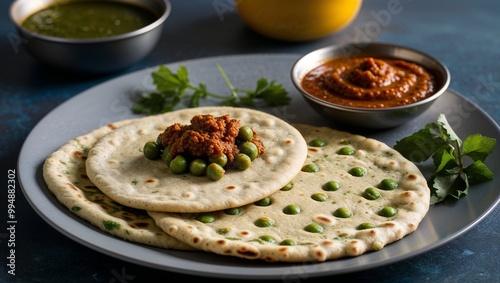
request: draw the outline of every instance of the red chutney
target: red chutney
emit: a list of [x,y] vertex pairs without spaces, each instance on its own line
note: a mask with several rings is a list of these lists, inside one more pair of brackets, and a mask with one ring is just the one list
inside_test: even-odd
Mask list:
[[332,59],[310,71],[302,80],[302,88],[310,94],[322,100],[333,103],[352,107],[371,108],[383,108],[407,105],[424,99],[432,95],[435,89],[435,80],[432,74],[420,65],[399,59],[351,56]]

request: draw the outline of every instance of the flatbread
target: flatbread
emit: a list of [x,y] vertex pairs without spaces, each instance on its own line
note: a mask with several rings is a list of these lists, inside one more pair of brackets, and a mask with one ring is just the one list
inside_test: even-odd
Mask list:
[[[158,226],[171,235],[196,248],[219,254],[250,259],[260,259],[268,261],[299,262],[317,262],[344,257],[355,256],[382,249],[386,245],[398,240],[414,231],[425,216],[429,208],[430,192],[425,178],[414,164],[407,160],[396,151],[380,141],[327,128],[302,125],[295,125],[308,142],[317,138],[327,141],[327,145],[320,147],[309,146],[308,155],[305,165],[316,163],[319,169],[317,173],[301,172],[292,180],[293,188],[287,191],[281,190],[270,196],[271,204],[267,206],[251,204],[242,207],[240,214],[232,215],[222,211],[198,214],[175,214],[149,211]],[[398,187],[393,190],[381,190],[378,183],[387,178],[397,181]],[[363,192],[369,187],[377,188],[381,195],[380,199],[370,200],[364,197]],[[337,191],[324,191],[322,185],[333,180],[341,184]],[[381,216],[380,211],[386,206],[391,206],[397,210],[397,215],[389,217]],[[340,208],[346,208],[352,212],[352,217],[344,218],[335,216],[335,211]],[[294,215],[284,214],[284,208],[292,204],[300,207],[300,213]],[[355,167],[365,168],[367,174],[361,177],[353,176],[349,171]],[[355,155],[338,155],[337,150],[347,146],[355,150]],[[256,220],[267,217],[273,224],[269,227],[257,227]],[[304,230],[311,224],[320,226],[325,230],[317,233]],[[357,227],[363,223],[371,223],[376,227],[362,230]],[[293,240],[296,245],[281,245],[287,239]],[[208,219],[213,216],[214,221],[205,223],[196,219]],[[317,195],[326,197],[324,201],[313,200]],[[274,238],[275,242],[266,241],[265,236]]]
[[70,141],[49,156],[44,163],[43,170],[43,176],[51,192],[55,195],[57,199],[73,213],[108,233],[130,241],[170,249],[193,250],[195,249],[170,236],[157,227],[152,219],[143,211],[126,207],[115,202],[100,191],[87,177],[85,163],[88,151],[103,136],[122,126],[129,124],[134,120],[126,120],[110,124],[78,137]]
[[[277,117],[257,110],[228,107],[203,107],[201,108],[185,109],[154,116],[149,116],[116,130],[99,140],[90,152],[86,163],[88,176],[107,196],[126,206],[141,209],[168,212],[196,212],[211,211],[244,205],[253,202],[273,193],[289,182],[300,170],[307,154],[307,146],[302,136],[294,127]],[[239,119],[241,125],[249,126],[257,132],[266,149],[264,153],[253,161],[250,168],[244,171],[227,170],[222,179],[214,182],[203,176],[194,176],[190,173],[180,174],[173,174],[161,160],[149,160],[143,156],[142,148],[147,141],[155,141],[158,135],[173,123],[189,124],[192,117],[199,114],[211,114],[218,117],[229,113],[230,118]]]

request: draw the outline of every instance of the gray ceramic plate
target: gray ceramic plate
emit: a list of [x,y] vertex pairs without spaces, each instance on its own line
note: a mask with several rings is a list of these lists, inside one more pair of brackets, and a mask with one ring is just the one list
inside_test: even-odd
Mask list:
[[[230,278],[271,279],[295,278],[306,274],[310,277],[344,273],[363,270],[393,263],[431,250],[457,237],[473,227],[495,208],[500,201],[500,193],[497,180],[474,187],[466,198],[432,207],[417,231],[377,252],[370,253],[357,257],[312,264],[308,263],[298,264],[271,263],[219,256],[203,252],[191,252],[164,250],[127,242],[104,233],[69,212],[48,190],[42,178],[42,165],[46,157],[69,140],[110,122],[132,117],[130,97],[136,92],[153,89],[150,75],[156,68],[136,72],[114,79],[85,91],[59,106],[40,121],[26,140],[20,154],[18,167],[21,186],[26,197],[36,212],[53,227],[68,237],[90,248],[120,259],[159,269],[204,276]],[[333,123],[326,121],[312,110],[294,88],[290,78],[290,69],[300,55],[273,55],[269,54],[217,57],[181,62],[167,65],[175,71],[181,64],[187,67],[193,82],[204,82],[212,91],[227,93],[227,89],[216,68],[217,62],[221,65],[237,87],[252,89],[259,78],[264,77],[275,80],[288,90],[293,99],[289,106],[261,109],[290,122],[297,122],[336,127]],[[397,140],[410,134],[436,119],[439,113],[444,113],[454,128],[460,136],[478,133],[500,140],[499,126],[485,113],[465,98],[448,90],[423,116],[403,126],[380,132],[363,132],[353,128],[346,130],[382,140],[392,147]],[[500,176],[500,151],[496,150],[487,160],[487,165],[492,168],[496,176]]]

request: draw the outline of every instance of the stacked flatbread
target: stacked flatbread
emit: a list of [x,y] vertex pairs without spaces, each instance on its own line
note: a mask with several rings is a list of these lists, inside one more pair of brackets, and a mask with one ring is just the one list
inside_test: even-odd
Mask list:
[[[111,133],[102,138],[90,152],[86,164],[89,177],[104,193],[124,205],[141,209],[168,212],[191,212],[210,211],[234,207],[256,201],[278,190],[289,182],[300,169],[307,155],[307,145],[299,132],[289,124],[274,116],[255,110],[224,107],[210,107],[183,110],[162,115],[146,117]],[[159,133],[173,123],[189,124],[192,117],[198,114],[211,114],[218,117],[229,113],[231,118],[240,120],[240,124],[248,126],[254,130],[265,145],[266,149],[262,155],[253,161],[250,170],[228,170],[222,179],[215,182],[202,177],[198,177],[188,174],[174,175],[162,161],[152,162],[145,157],[141,150],[146,142],[155,141]]]
[[49,189],[61,203],[78,216],[106,232],[129,241],[170,249],[192,250],[193,248],[170,236],[157,227],[154,222],[145,211],[130,208],[117,203],[107,196],[92,183],[87,176],[85,163],[87,159],[88,152],[100,138],[117,129],[132,122],[132,119],[110,124],[95,130],[88,134],[80,136],[70,141],[48,157],[44,163],[43,175]]
[[[181,249],[194,249],[188,245],[164,233],[147,214],[146,209],[164,206],[169,211],[191,211],[193,207],[203,210],[210,210],[211,206],[221,209],[255,201],[278,190],[291,179],[300,168],[306,156],[306,144],[298,131],[290,125],[275,117],[262,112],[248,109],[244,110],[226,107],[207,107],[173,112],[161,115],[122,121],[105,126],[70,141],[48,157],[44,165],[43,174],[48,187],[61,203],[77,215],[110,234],[132,241],[166,248]],[[271,147],[263,156],[255,160],[251,170],[228,172],[224,178],[216,182],[187,174],[174,176],[161,161],[153,161],[146,159],[141,151],[145,142],[153,140],[168,126],[174,123],[187,123],[196,114],[230,115],[256,130],[263,141]],[[278,169],[286,169],[283,174],[276,176]]]
[[[271,115],[248,109],[220,107],[209,107],[183,110],[155,116],[121,122],[102,128],[68,143],[48,158],[44,167],[44,176],[51,191],[72,211],[105,231],[129,240],[172,249],[196,249],[229,256],[270,261],[296,262],[323,261],[349,256],[356,256],[381,249],[386,245],[402,238],[415,230],[428,211],[430,198],[426,180],[415,165],[382,142],[328,128],[305,125],[290,125]],[[266,146],[266,153],[254,161],[249,172],[233,172],[214,182],[201,177],[171,174],[162,162],[147,160],[139,150],[146,141],[153,140],[169,124],[176,122],[187,123],[192,116],[205,113],[219,115],[228,113],[256,130]],[[390,180],[398,187],[384,188],[382,180]],[[306,145],[313,140],[324,141],[322,146]],[[367,196],[367,188],[378,193],[379,197]],[[133,224],[138,219],[147,226]],[[388,207],[392,214],[386,214]],[[305,170],[312,167],[318,170]]]

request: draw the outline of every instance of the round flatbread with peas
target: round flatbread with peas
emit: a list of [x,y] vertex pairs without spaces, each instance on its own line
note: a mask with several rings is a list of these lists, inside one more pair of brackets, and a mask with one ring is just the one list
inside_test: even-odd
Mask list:
[[430,193],[425,178],[414,164],[401,156],[398,152],[379,141],[327,128],[302,125],[295,125],[309,144],[307,159],[301,172],[283,189],[255,203],[234,209],[203,213],[180,214],[149,212],[159,226],[169,234],[198,249],[230,256],[271,261],[293,262],[322,261],[344,257],[360,255],[370,251],[376,251],[414,231],[429,210]]
[[[292,126],[275,116],[256,110],[228,107],[203,107],[180,110],[159,115],[146,117],[118,129],[100,139],[90,152],[86,163],[88,176],[104,193],[114,200],[126,206],[141,209],[168,212],[198,212],[219,210],[251,203],[275,192],[287,183],[299,172],[307,154],[307,145],[301,134]],[[265,151],[251,162],[251,167],[245,170],[228,169],[222,178],[216,181],[210,179],[205,176],[196,176],[188,172],[179,174],[171,170],[162,159],[152,160],[145,157],[143,150],[146,143],[155,140],[168,127],[174,124],[189,125],[195,115],[212,115],[217,117],[227,115],[232,119],[238,119],[241,126],[247,126],[255,132],[265,147]]]
[[118,203],[109,198],[92,183],[87,176],[85,163],[88,152],[100,138],[122,126],[129,124],[134,120],[126,120],[107,125],[95,130],[88,134],[80,136],[70,141],[49,156],[44,163],[43,170],[43,176],[49,189],[63,205],[76,215],[96,226],[105,232],[130,241],[170,249],[193,250],[195,249],[170,236],[157,227],[152,218],[147,215],[146,211],[129,208]]

